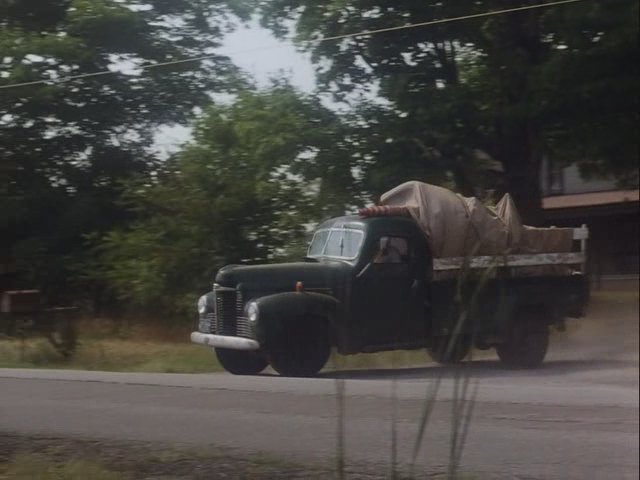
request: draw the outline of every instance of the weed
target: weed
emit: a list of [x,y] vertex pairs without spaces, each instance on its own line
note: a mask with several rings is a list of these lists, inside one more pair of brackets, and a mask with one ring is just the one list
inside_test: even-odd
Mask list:
[[122,474],[105,469],[102,465],[90,461],[73,459],[65,462],[60,463],[54,462],[43,456],[35,454],[23,454],[17,455],[4,465],[0,466],[0,479],[29,480],[84,480],[88,479],[97,480],[121,480],[125,478]]

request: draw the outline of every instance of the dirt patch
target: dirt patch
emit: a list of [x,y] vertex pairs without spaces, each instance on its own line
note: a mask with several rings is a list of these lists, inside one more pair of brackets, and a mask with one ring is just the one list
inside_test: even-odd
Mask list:
[[597,292],[592,295],[586,318],[567,320],[567,331],[561,334],[555,334],[552,340],[556,352],[576,358],[595,360],[624,360],[637,362],[638,358],[640,333],[639,324],[639,298],[637,292]]

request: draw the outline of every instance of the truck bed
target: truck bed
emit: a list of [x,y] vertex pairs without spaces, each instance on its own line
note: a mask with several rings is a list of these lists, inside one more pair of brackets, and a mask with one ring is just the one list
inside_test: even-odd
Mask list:
[[[589,234],[588,228],[584,225],[582,227],[573,229],[573,238],[575,242],[579,242],[579,251],[571,252],[520,254],[512,254],[489,256],[453,257],[437,258],[433,259],[433,270],[437,272],[459,270],[464,268],[475,269],[498,268],[517,269],[521,267],[576,265],[581,273],[585,273],[586,257],[586,244]],[[534,272],[533,276],[537,276]]]

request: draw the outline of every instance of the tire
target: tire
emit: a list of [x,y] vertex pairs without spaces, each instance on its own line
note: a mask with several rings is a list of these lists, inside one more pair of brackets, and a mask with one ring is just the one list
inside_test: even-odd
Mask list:
[[220,348],[216,348],[215,353],[219,362],[227,372],[237,375],[254,375],[259,373],[265,369],[268,363],[265,357],[259,353],[252,351],[236,350]]
[[277,343],[267,350],[267,356],[271,367],[282,376],[295,377],[313,377],[325,366],[330,354],[330,346],[326,323],[319,319],[299,318],[284,325]]
[[429,354],[433,360],[441,364],[456,364],[461,362],[468,354],[471,348],[471,337],[468,335],[459,335],[455,340],[450,351],[448,351],[452,336],[443,336],[435,337],[433,345],[427,348]]
[[549,343],[549,331],[548,326],[539,319],[521,318],[522,322],[514,323],[510,329],[507,341],[496,346],[496,350],[499,358],[505,365],[511,368],[524,369],[536,368],[542,364],[546,355]]

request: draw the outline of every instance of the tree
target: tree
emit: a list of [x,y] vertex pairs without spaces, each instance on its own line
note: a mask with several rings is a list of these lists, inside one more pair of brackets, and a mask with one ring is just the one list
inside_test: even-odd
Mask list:
[[191,312],[197,293],[209,288],[216,270],[228,263],[261,262],[303,256],[306,225],[325,215],[343,213],[354,189],[344,132],[337,116],[314,99],[301,95],[283,82],[264,92],[243,91],[231,105],[211,106],[195,125],[194,140],[166,164],[155,182],[135,182],[128,187],[125,197],[127,206],[135,212],[136,220],[126,227],[112,230],[97,244],[97,265],[89,269],[110,285],[122,301],[132,307],[169,314]]
[[[504,189],[512,193],[527,222],[539,223],[542,216],[539,180],[540,163],[545,155],[563,155],[575,146],[577,137],[585,148],[575,149],[570,159],[600,165],[600,171],[633,173],[637,140],[629,127],[637,122],[637,91],[633,85],[637,79],[637,1],[598,1],[517,12],[430,26],[307,44],[317,65],[318,77],[325,90],[341,98],[353,97],[353,91],[369,89],[389,102],[389,106],[371,114],[382,119],[373,125],[381,132],[393,131],[393,137],[380,133],[398,154],[382,157],[376,143],[370,150],[369,174],[374,179],[387,170],[403,171],[401,165],[410,165],[409,171],[445,171],[463,193],[474,193],[476,180],[468,172],[476,170],[477,159],[495,159],[503,167]],[[284,34],[293,23],[300,41],[537,4],[527,0],[463,2],[366,2],[362,0],[318,2],[300,0],[260,2],[263,23],[278,34]],[[602,63],[608,55],[617,60]],[[617,135],[618,127],[630,133]],[[595,136],[586,136],[590,132],[601,132]]]
[[[70,267],[86,253],[84,237],[88,233],[106,231],[126,220],[128,214],[114,200],[120,195],[122,182],[134,175],[153,172],[158,162],[150,150],[158,125],[184,123],[192,117],[194,109],[210,102],[210,92],[233,91],[243,83],[229,59],[212,53],[224,30],[231,28],[235,15],[246,15],[241,2],[225,3],[200,0],[151,0],[142,4],[133,1],[99,0],[0,0],[0,86],[45,79],[49,83],[0,90],[0,158],[2,162],[3,197],[0,212],[2,219],[2,257],[12,257],[23,276],[15,286],[44,286],[54,296],[70,288],[74,276]],[[115,70],[113,74],[59,82],[67,76],[164,62],[201,55],[204,51],[212,55],[209,60],[130,73]]]
[[544,94],[554,101],[546,106],[549,112],[546,132],[550,154],[564,163],[576,162],[586,176],[606,176],[617,178],[621,185],[638,188],[638,141],[637,132],[640,108],[637,84],[640,73],[640,62],[638,57],[639,5],[637,1],[598,2],[591,8],[569,15],[569,11],[562,11],[553,18],[553,27],[558,33],[556,54],[545,66],[544,76],[553,80],[546,85],[552,91]]

